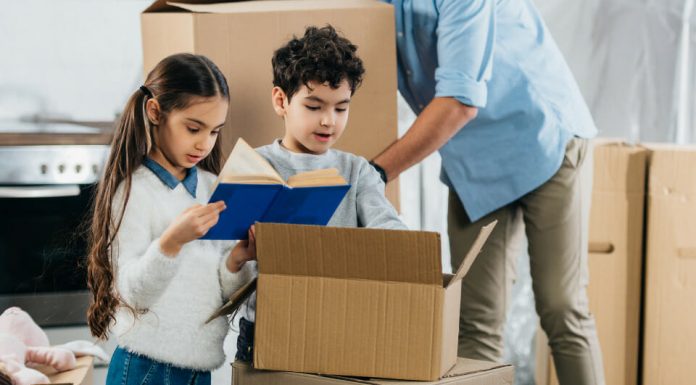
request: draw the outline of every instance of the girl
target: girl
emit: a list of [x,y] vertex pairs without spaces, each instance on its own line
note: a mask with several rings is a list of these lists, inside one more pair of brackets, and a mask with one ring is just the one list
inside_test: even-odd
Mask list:
[[205,204],[220,167],[221,153],[219,135],[228,112],[229,92],[225,78],[215,64],[203,56],[179,54],[165,58],[150,72],[144,85],[130,97],[116,130],[104,175],[98,187],[90,232],[90,246],[88,260],[88,283],[94,300],[88,311],[88,322],[93,335],[105,340],[111,328],[117,337],[118,345],[109,366],[106,384],[210,384],[210,370],[220,366],[225,358],[222,346],[228,327],[225,318],[218,318],[206,324],[207,319],[226,298],[250,278],[250,271],[244,262],[256,258],[253,234],[248,242],[239,242],[232,248],[231,242],[211,241],[195,241],[217,222],[219,212],[225,208],[223,202]]

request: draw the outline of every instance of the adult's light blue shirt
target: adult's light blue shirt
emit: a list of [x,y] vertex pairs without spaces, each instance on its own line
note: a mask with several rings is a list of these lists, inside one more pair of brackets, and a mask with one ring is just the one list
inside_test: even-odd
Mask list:
[[575,81],[569,69],[536,8],[529,0],[392,0],[395,10],[397,35],[399,91],[417,114],[435,97],[453,97],[464,104],[477,107],[479,114],[440,149],[443,181],[456,191],[470,219],[474,221],[497,209],[517,200],[550,179],[559,169],[563,159],[567,142],[574,136],[589,138],[596,135],[596,128]]

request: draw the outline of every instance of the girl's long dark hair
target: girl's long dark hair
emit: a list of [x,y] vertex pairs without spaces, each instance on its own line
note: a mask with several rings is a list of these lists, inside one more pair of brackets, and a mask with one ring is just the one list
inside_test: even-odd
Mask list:
[[[172,111],[186,108],[200,98],[220,97],[229,100],[229,91],[225,77],[214,63],[204,56],[189,54],[175,54],[164,59],[150,72],[143,86],[130,97],[115,130],[110,152],[103,174],[96,191],[88,236],[87,277],[92,299],[88,312],[88,322],[92,335],[100,339],[106,339],[118,306],[124,306],[135,314],[136,310],[121,299],[115,289],[115,265],[112,253],[112,246],[123,216],[129,197],[133,172],[139,167],[154,145],[153,127],[145,113],[145,104],[150,97],[156,99],[160,106],[159,125],[166,124],[167,115]],[[210,154],[198,164],[202,169],[218,174],[220,169],[221,155],[220,136]],[[124,199],[118,212],[111,212],[114,196],[120,184],[124,183]]]

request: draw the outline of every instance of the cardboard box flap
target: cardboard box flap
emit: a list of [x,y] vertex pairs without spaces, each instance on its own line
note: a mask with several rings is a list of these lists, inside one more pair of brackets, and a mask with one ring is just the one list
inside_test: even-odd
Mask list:
[[205,323],[208,323],[219,316],[232,314],[256,291],[257,283],[257,279],[255,276],[253,279],[234,292],[226,303],[208,318]]
[[457,281],[461,279],[467,274],[481,250],[497,223],[497,220],[496,220],[483,227],[464,258],[463,261],[452,278],[447,285],[448,287]]
[[455,366],[446,374],[442,377],[445,378],[460,377],[460,376],[489,371],[508,366],[511,366],[508,364],[498,363],[465,358],[459,357]]
[[[459,382],[457,381],[449,381],[446,379],[460,379],[464,377],[468,378],[486,374],[495,371],[511,368],[510,364],[504,364],[477,360],[459,357],[455,366],[435,384],[445,384],[451,382]],[[370,379],[366,380],[352,377],[336,376],[326,376],[347,380],[351,382],[375,385],[391,385],[404,384],[404,381],[377,379]],[[506,370],[505,377],[510,381],[506,383],[512,385],[512,381],[514,377],[514,370]],[[409,383],[421,385],[434,384],[433,382],[416,382],[409,381]],[[494,382],[497,384],[500,382]]]
[[[167,12],[181,12],[186,10],[173,4],[173,2],[166,0],[155,0],[149,7],[144,10],[144,13]],[[215,3],[220,1],[210,0],[186,0],[180,4],[210,4]]]
[[[300,8],[297,1],[277,0],[253,1],[226,1],[194,0],[176,1],[158,0],[147,9],[146,12],[156,12],[184,10],[196,13],[240,13],[296,11]],[[382,4],[373,0],[301,0],[301,9],[325,10],[348,9],[367,6],[374,7],[388,7],[388,4]]]
[[257,251],[259,274],[274,274],[323,277],[346,279],[357,279],[442,285],[440,238],[438,233],[432,232],[359,228],[342,228],[264,223],[258,223],[256,227]]

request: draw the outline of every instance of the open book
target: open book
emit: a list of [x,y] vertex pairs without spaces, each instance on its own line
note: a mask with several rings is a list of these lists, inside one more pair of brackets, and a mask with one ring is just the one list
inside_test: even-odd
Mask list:
[[240,137],[235,145],[216,182],[209,202],[224,200],[227,207],[220,215],[219,221],[200,239],[224,239],[228,240],[247,239],[250,226],[256,222],[269,222],[314,225],[326,225],[349,189],[350,186],[335,168],[317,170],[293,175],[286,182],[268,162]]

